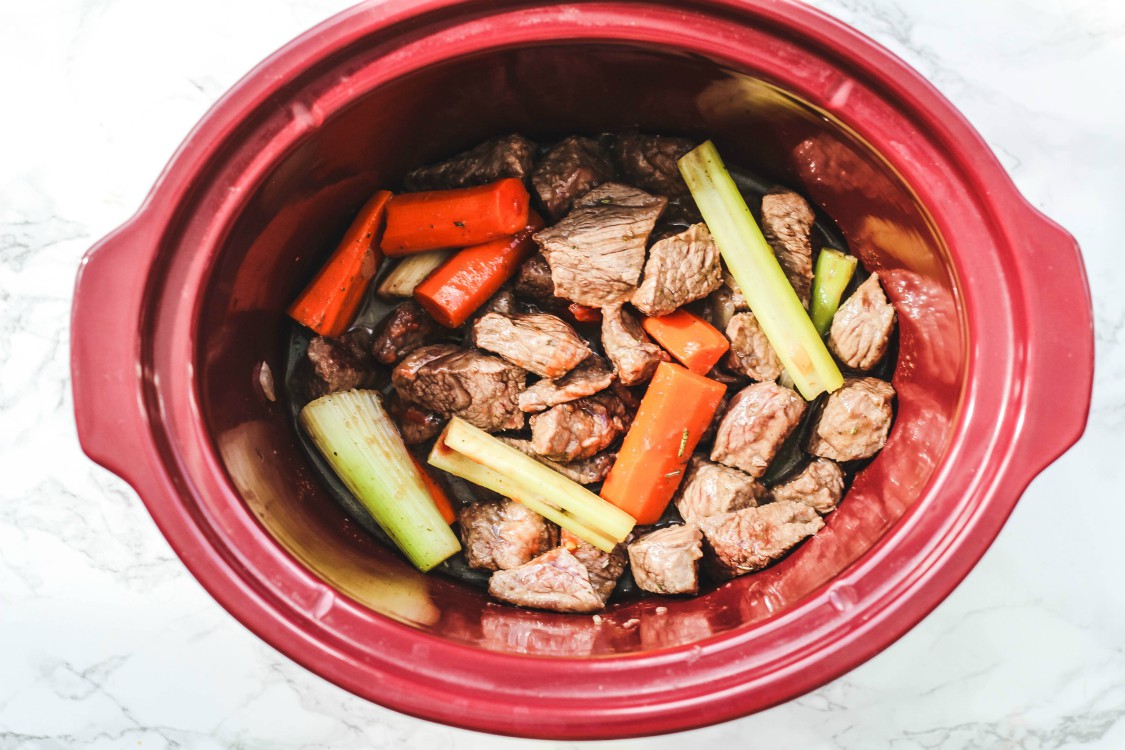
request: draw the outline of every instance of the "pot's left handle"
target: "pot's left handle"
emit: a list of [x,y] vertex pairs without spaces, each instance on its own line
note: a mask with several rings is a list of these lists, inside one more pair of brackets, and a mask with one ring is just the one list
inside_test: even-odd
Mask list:
[[81,262],[76,282],[71,318],[71,372],[77,430],[82,449],[90,458],[133,484],[138,478],[135,474],[147,443],[147,421],[143,404],[140,347],[141,305],[157,239],[141,213],[106,237],[89,250]]

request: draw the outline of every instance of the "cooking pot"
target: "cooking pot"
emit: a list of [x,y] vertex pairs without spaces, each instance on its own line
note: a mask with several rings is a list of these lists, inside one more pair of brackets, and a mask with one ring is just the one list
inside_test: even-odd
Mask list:
[[[810,7],[778,0],[507,1],[392,0],[360,4],[317,27],[266,60],[220,100],[184,142],[137,215],[89,251],[78,278],[73,314],[72,365],[78,431],[86,454],[130,482],[186,566],[227,610],[282,653],[356,694],[414,716],[484,731],[551,738],[617,737],[675,731],[740,716],[792,698],[846,672],[890,644],[934,608],[981,558],[1031,479],[1079,438],[1086,422],[1093,369],[1092,304],[1075,240],[1023,200],[981,138],[927,82],[873,42]],[[820,533],[776,566],[690,599],[651,597],[591,617],[523,610],[490,602],[485,592],[443,577],[421,575],[354,524],[323,488],[299,445],[283,395],[275,402],[262,387],[264,362],[279,381],[287,357],[284,308],[331,250],[359,206],[377,188],[398,184],[406,168],[451,154],[491,135],[516,131],[536,138],[627,129],[714,138],[726,160],[800,191],[837,225],[866,267],[879,270],[899,317],[898,415],[891,439]]]

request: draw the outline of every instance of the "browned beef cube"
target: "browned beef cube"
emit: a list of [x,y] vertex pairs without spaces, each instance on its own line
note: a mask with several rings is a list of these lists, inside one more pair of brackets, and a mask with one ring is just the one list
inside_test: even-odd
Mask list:
[[695,525],[690,523],[663,528],[641,537],[628,546],[629,559],[634,579],[641,589],[660,594],[697,594],[699,585],[698,562],[702,555],[701,543],[702,535]]
[[481,316],[491,312],[506,315],[512,315],[520,312],[520,306],[513,292],[503,287],[487,301],[479,310],[477,314]]
[[591,355],[564,376],[555,380],[545,379],[539,381],[526,389],[519,397],[519,407],[526,412],[538,412],[559,404],[564,403],[595,394],[607,388],[614,382],[615,376],[606,361],[597,355]]
[[782,365],[769,341],[752,312],[736,313],[730,320],[726,328],[726,334],[732,345],[726,359],[726,366],[734,372],[743,374],[756,381],[774,381],[781,375]]
[[602,309],[602,344],[607,357],[613,365],[617,378],[622,385],[629,386],[648,381],[653,375],[657,366],[662,362],[669,361],[671,356],[649,338],[635,317],[623,309],[621,305],[614,305]]
[[673,197],[688,194],[688,189],[678,169],[678,160],[696,146],[695,142],[686,138],[639,134],[624,134],[616,139],[614,152],[625,181],[657,194]]
[[542,253],[536,253],[527,259],[520,267],[514,287],[517,294],[543,304],[547,304],[555,301],[554,283],[551,277],[551,269]]
[[577,201],[572,211],[558,223],[535,234],[534,238],[551,268],[555,294],[578,304],[596,307],[627,301],[635,291],[645,259],[646,241],[667,202],[666,198],[654,196],[617,183],[607,183],[592,190]]
[[846,378],[843,386],[830,395],[810,437],[808,451],[814,455],[839,461],[850,461],[871,457],[881,450],[887,439],[893,417],[892,408],[895,392],[890,383],[871,377]]
[[491,431],[523,428],[524,416],[518,407],[518,396],[526,382],[526,371],[497,357],[451,345],[439,344],[420,348],[403,359],[392,373],[392,382],[400,397],[420,405],[447,418],[457,416],[482,429]]
[[803,539],[816,533],[824,524],[817,512],[805,504],[788,501],[780,501],[706,518],[698,523],[705,539],[704,553],[708,571],[716,578],[729,578],[762,569],[782,556]]
[[622,544],[616,545],[613,551],[608,553],[583,540],[564,529],[560,531],[560,545],[572,553],[576,559],[586,567],[591,584],[596,594],[604,605],[612,593],[627,564],[627,550]]
[[781,485],[774,487],[771,494],[775,500],[801,502],[822,514],[828,513],[836,508],[843,494],[844,486],[844,473],[838,464],[828,459],[817,458],[795,477]]
[[719,252],[705,224],[698,223],[679,233],[660,240],[650,248],[642,282],[632,297],[632,304],[645,314],[651,316],[665,315],[688,303],[706,296],[721,286],[722,278]]
[[314,337],[307,346],[306,355],[313,368],[313,380],[310,388],[316,396],[368,386],[374,380],[373,363],[368,351],[370,344],[367,332],[357,329],[344,333],[340,338]]
[[506,570],[522,565],[556,544],[557,534],[554,527],[541,516],[516,501],[505,499],[498,502],[483,502],[466,505],[460,510],[459,519],[466,560],[470,567],[494,570]]
[[877,364],[885,354],[895,321],[895,310],[888,301],[876,273],[872,273],[838,309],[833,319],[828,340],[828,347],[846,366],[859,370],[869,370]]
[[596,186],[614,178],[614,168],[609,154],[603,146],[592,139],[576,136],[571,136],[552,146],[536,164],[531,175],[531,181],[549,216],[557,220],[569,211],[574,201]]
[[546,378],[560,378],[589,356],[591,352],[585,341],[565,322],[556,316],[544,313],[504,315],[497,313],[488,313],[476,321],[473,327],[473,341],[479,348],[494,352],[517,366]]
[[755,478],[762,476],[783,442],[797,426],[808,405],[797,392],[771,382],[763,382],[749,385],[733,397],[717,431],[711,455],[712,460],[740,469]]
[[562,463],[593,456],[606,448],[628,429],[632,419],[620,398],[614,393],[607,391],[596,395],[557,405],[528,419],[532,432],[532,448],[540,455]]
[[438,414],[414,403],[409,402],[401,398],[397,392],[392,392],[386,402],[387,410],[397,425],[404,441],[408,445],[415,445],[423,443],[436,437],[442,430],[447,420]]
[[375,359],[384,364],[394,364],[412,351],[432,341],[442,333],[441,327],[413,300],[407,300],[396,306],[379,325],[371,348]]
[[529,440],[499,436],[501,441],[540,462],[576,483],[585,485],[603,482],[613,465],[617,454],[613,452],[600,453],[589,458],[568,462],[557,462],[542,456],[535,452]]
[[697,522],[705,517],[756,506],[767,501],[768,490],[754,478],[739,470],[709,461],[699,456],[693,456],[683,481],[677,491],[674,500],[677,509],[686,522]]
[[814,213],[806,200],[796,193],[787,191],[767,194],[762,199],[762,230],[802,304],[808,308],[813,274],[810,233],[815,220]]
[[594,612],[603,608],[604,602],[595,590],[586,567],[565,548],[557,547],[516,568],[494,572],[489,581],[489,593],[499,600],[522,606],[564,612]]
[[488,183],[504,177],[515,177],[522,178],[530,172],[535,145],[520,135],[513,134],[489,140],[444,162],[415,169],[408,174],[405,180],[407,188],[412,191],[421,190],[456,188]]

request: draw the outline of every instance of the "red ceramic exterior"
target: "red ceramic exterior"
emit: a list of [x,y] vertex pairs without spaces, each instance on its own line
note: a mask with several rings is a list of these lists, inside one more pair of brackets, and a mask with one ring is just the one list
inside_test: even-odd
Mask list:
[[[220,603],[257,634],[293,659],[356,694],[412,715],[483,731],[560,739],[622,737],[675,731],[734,718],[793,698],[853,668],[904,634],[949,593],[986,551],[1030,480],[1078,439],[1086,423],[1093,370],[1092,315],[1080,254],[1071,236],[1027,205],[977,133],[929,84],[886,51],[833,19],[793,2],[596,3],[546,4],[399,0],[360,5],[321,25],[269,58],[221,100],[185,142],[136,216],[90,251],[79,274],[73,315],[72,360],[76,415],[83,448],[94,460],[129,480],[184,563]],[[265,172],[291,142],[272,134],[263,149],[240,163],[204,221],[185,218],[235,144],[251,142],[253,120],[306,72],[381,39],[381,74],[388,81],[457,55],[560,39],[582,42],[627,41],[678,50],[769,77],[849,124],[892,164],[945,235],[960,313],[945,333],[959,350],[959,383],[914,383],[902,402],[924,405],[906,422],[925,430],[925,388],[957,387],[959,419],[941,427],[950,437],[913,507],[841,574],[777,614],[745,588],[728,588],[749,603],[740,615],[755,627],[732,627],[698,643],[600,658],[538,658],[485,649],[395,622],[334,593],[275,542],[247,511],[214,449],[213,417],[205,416],[208,389],[199,385],[202,296],[215,256],[173,252],[173,246],[217,247],[245,207],[240,195],[261,186]],[[355,93],[342,83],[289,123],[297,131],[311,127]],[[751,585],[783,594],[785,570]],[[901,304],[912,302],[910,282],[895,279],[890,282]],[[915,512],[939,496],[945,499],[942,514]],[[909,356],[941,356],[933,340]],[[972,228],[974,240],[956,236],[957,227]],[[865,488],[877,496],[876,471]]]

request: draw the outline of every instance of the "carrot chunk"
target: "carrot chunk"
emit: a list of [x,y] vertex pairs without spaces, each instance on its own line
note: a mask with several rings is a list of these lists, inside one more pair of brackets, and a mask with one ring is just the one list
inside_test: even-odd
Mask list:
[[409,455],[419,471],[423,484],[433,500],[434,504],[444,521],[448,524],[452,524],[457,519],[452,502],[445,490],[428,471],[420,460],[412,454]]
[[723,333],[702,319],[681,308],[668,315],[657,317],[647,317],[642,320],[642,327],[652,338],[691,371],[701,375],[707,373],[729,349],[729,342]]
[[518,178],[506,178],[485,185],[466,188],[401,194],[394,197],[387,206],[386,226],[382,239],[382,249],[387,256],[399,256],[433,249],[471,246],[514,234],[528,225],[529,193]]

